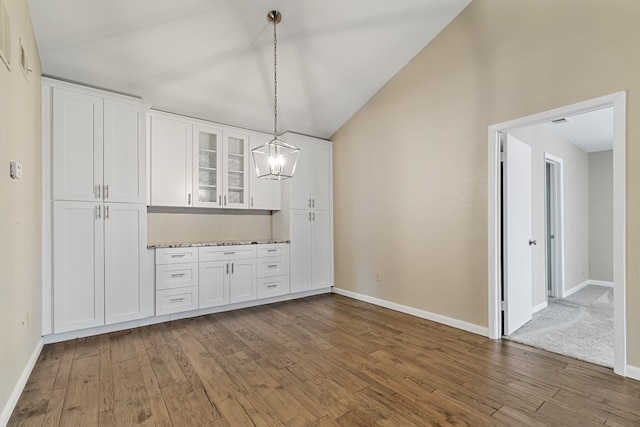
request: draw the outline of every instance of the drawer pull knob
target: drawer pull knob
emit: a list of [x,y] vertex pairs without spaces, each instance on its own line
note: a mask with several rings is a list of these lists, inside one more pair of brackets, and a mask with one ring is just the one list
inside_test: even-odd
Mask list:
[[277,265],[268,265],[268,268],[276,268],[279,266]]
[[171,274],[171,276],[172,278],[177,277],[184,277],[185,275],[185,273],[175,273]]
[[186,254],[173,254],[172,253],[171,258],[182,258],[186,256]]
[[279,286],[276,284],[272,284],[274,285],[268,285],[267,288],[273,288]]
[[224,255],[233,255],[236,253],[234,252],[225,252]]
[[267,252],[275,252],[279,249],[268,249]]
[[185,298],[183,297],[179,298],[174,298],[170,299],[170,302],[181,302],[185,300]]

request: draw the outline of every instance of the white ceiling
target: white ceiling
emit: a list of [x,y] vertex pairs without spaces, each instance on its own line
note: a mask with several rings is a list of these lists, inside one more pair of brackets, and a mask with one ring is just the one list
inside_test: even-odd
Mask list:
[[545,123],[542,126],[572,143],[588,153],[609,150],[613,149],[613,108],[611,107],[567,117],[567,122],[555,124],[556,123]]
[[326,138],[334,132],[469,4],[471,0],[404,0],[397,2],[386,0],[273,0],[269,2],[261,0],[29,0],[40,56],[45,74],[140,96],[152,102],[155,108],[263,131],[273,132],[273,27],[265,18],[270,9],[279,9],[284,17],[278,28],[278,85],[279,131],[289,130]]

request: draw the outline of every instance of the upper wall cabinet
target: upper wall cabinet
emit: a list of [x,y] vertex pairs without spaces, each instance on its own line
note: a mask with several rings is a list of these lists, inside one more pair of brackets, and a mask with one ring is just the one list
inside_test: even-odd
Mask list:
[[59,87],[53,87],[51,113],[52,136],[53,180],[53,200],[90,201],[102,200],[112,202],[144,203],[146,196],[146,170],[144,138],[146,104],[142,102],[114,95],[113,99],[101,96],[90,90],[84,91],[80,88],[71,90]]
[[158,115],[154,112],[150,115],[151,163],[151,205],[162,206],[193,206],[192,187],[192,127],[191,123],[162,115]]
[[299,148],[300,154],[296,168],[294,177],[286,182],[285,203],[289,209],[306,209],[329,210],[331,203],[331,191],[332,153],[330,144],[318,142],[315,139],[291,133],[286,133],[282,136],[283,140]]
[[280,208],[280,182],[258,180],[252,165],[250,149],[269,140],[265,135],[239,129],[166,113],[153,111],[150,115],[150,122],[151,195],[150,204],[154,206],[168,206],[276,210]]

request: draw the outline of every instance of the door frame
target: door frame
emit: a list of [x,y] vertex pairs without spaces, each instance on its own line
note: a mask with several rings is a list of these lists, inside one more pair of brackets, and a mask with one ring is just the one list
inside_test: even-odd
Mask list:
[[[556,231],[555,235],[556,239],[557,252],[555,258],[555,263],[553,271],[555,278],[552,287],[553,296],[557,298],[564,298],[564,266],[565,262],[564,239],[564,170],[563,159],[557,157],[545,152],[545,169],[547,164],[553,165],[554,171],[554,176],[552,177],[550,185],[554,187],[555,191],[554,195],[555,203],[554,217]],[[545,219],[545,263],[547,262],[549,249],[546,243],[546,239],[549,225]],[[545,182],[545,214],[548,210],[546,192],[549,188]]]
[[568,116],[613,106],[614,137],[613,150],[613,218],[614,321],[614,372],[625,377],[627,372],[626,358],[626,182],[626,92],[622,91],[600,97],[488,126],[488,176],[487,185],[488,207],[488,314],[489,338],[496,339],[501,338],[501,313],[499,301],[500,297],[501,265],[500,253],[502,236],[500,230],[501,219],[500,208],[500,134],[523,126],[540,124]]

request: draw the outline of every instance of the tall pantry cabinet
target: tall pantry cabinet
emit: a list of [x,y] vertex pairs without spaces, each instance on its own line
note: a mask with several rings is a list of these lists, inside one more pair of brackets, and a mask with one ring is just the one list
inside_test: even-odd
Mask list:
[[45,333],[59,333],[137,319],[153,315],[153,281],[145,280],[146,234],[146,162],[145,131],[147,104],[141,100],[43,78],[43,159],[51,158],[50,164],[44,164],[44,193],[49,195],[44,211],[51,218],[43,218],[51,227],[51,291],[44,294],[45,305],[51,304],[52,325],[45,325]]
[[284,141],[300,148],[300,155],[293,178],[283,181],[282,209],[273,215],[273,233],[275,239],[290,239],[290,292],[298,292],[333,287],[333,249],[332,182],[332,146],[330,141],[323,140],[287,132],[281,136]]

